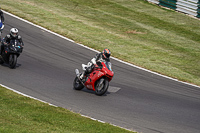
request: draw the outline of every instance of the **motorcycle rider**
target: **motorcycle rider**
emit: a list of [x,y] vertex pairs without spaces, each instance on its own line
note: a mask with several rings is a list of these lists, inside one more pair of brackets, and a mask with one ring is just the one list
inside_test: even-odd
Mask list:
[[97,62],[102,62],[106,61],[110,62],[110,58],[111,52],[109,49],[105,48],[101,53],[96,54],[96,56],[90,60],[92,61],[87,63],[89,64],[85,65],[86,69],[83,73],[83,74],[80,75],[80,76],[81,81],[84,77],[84,75],[89,74],[92,72],[94,64],[97,64]]
[[10,33],[11,34],[6,35],[1,44],[0,54],[1,56],[1,54],[4,49],[4,45],[9,45],[11,40],[16,39],[21,43],[21,44],[23,48],[24,44],[22,40],[22,38],[19,34],[18,36],[18,29],[16,28],[11,28]]

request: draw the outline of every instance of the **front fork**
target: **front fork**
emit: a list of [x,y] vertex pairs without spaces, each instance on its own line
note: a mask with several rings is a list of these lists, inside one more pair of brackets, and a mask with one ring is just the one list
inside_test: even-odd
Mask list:
[[81,83],[84,87],[85,86],[81,79],[80,78],[80,74],[78,69],[75,69],[75,72],[78,79]]
[[96,86],[99,92],[104,86],[103,87],[104,78],[101,78],[97,86]]

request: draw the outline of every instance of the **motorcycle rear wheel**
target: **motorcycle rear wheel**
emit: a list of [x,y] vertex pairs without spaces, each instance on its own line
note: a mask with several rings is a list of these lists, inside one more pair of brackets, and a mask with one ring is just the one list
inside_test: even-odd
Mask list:
[[11,54],[9,58],[9,65],[11,69],[15,68],[16,67],[17,59],[17,55],[13,54]]
[[0,64],[3,64],[4,62],[1,58],[0,60]]
[[81,82],[78,78],[77,76],[74,80],[73,84],[73,88],[76,90],[80,90],[84,88],[83,84]]
[[[99,79],[96,83],[95,90],[95,94],[99,96],[100,96],[106,93],[109,85],[109,82],[107,78],[103,78]],[[100,85],[100,81],[103,80],[103,81]]]

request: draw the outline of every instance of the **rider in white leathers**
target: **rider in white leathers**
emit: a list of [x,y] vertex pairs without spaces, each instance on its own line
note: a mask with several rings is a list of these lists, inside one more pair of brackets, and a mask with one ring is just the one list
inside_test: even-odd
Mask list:
[[96,54],[96,56],[90,60],[92,61],[87,63],[89,64],[86,65],[82,64],[82,65],[84,72],[84,73],[80,75],[80,79],[83,79],[85,75],[91,73],[93,68],[92,66],[98,62],[109,61],[110,61],[110,57],[111,53],[109,49],[105,48],[107,49],[105,49],[100,53]]

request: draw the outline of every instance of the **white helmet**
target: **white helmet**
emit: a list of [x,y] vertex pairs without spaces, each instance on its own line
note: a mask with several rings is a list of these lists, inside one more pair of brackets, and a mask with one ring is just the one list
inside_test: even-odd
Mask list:
[[11,36],[15,38],[18,36],[18,29],[14,28],[13,27],[10,31]]

